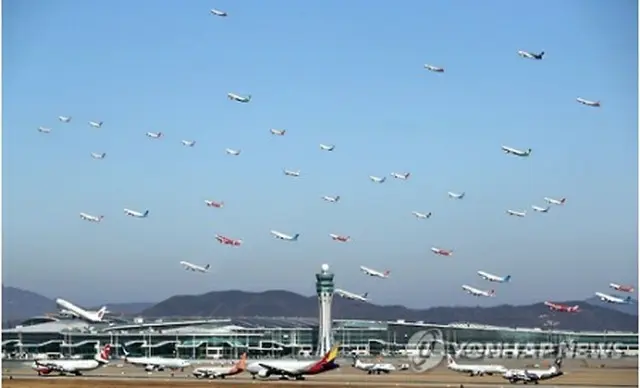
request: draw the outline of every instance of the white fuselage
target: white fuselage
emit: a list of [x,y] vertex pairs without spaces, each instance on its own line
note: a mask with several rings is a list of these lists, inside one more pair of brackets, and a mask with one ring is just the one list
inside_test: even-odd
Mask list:
[[534,211],[539,212],[545,213],[549,211],[550,209],[550,207],[542,207],[533,205],[532,208]]
[[505,278],[482,271],[478,271],[477,274],[484,279],[493,282],[499,282],[501,283],[506,281],[506,279]]
[[208,268],[206,267],[196,265],[186,261],[181,261],[180,264],[183,265],[186,270],[195,271],[204,273],[208,272]]
[[369,176],[369,177],[373,182],[378,183],[383,183],[386,179],[386,177],[382,177],[382,178],[374,176]]
[[599,107],[600,105],[600,103],[596,101],[592,101],[581,98],[577,98],[576,100],[581,104],[593,107]]
[[109,361],[98,361],[94,359],[92,360],[45,360],[34,362],[31,366],[31,368],[37,371],[48,371],[62,373],[76,373],[94,370],[106,365]]
[[44,127],[39,127],[38,130],[39,132],[44,133],[50,133],[52,129]]
[[389,272],[384,273],[364,266],[360,266],[361,271],[367,275],[377,277],[383,278],[387,278]]
[[251,97],[247,96],[248,97],[243,97],[233,93],[228,93],[227,95],[229,99],[239,102],[244,103],[246,103],[250,101]]
[[448,196],[455,199],[462,199],[464,197],[465,193],[460,193],[460,194],[452,192],[448,192]]
[[521,217],[525,217],[526,215],[526,211],[520,212],[511,210],[507,210],[507,214],[514,216]]
[[425,66],[424,64],[425,69],[426,69],[433,72],[444,72],[444,69],[440,67],[438,67],[431,65],[426,64]]
[[161,137],[162,135],[162,133],[160,132],[155,133],[153,132],[147,132],[146,135],[151,138],[157,139]]
[[102,122],[95,122],[91,121],[90,120],[89,125],[95,128],[100,128],[102,126]]
[[328,151],[334,151],[332,150],[336,147],[334,145],[330,145],[320,144],[320,148],[323,150]]
[[521,381],[529,382],[527,381],[547,380],[562,375],[562,372],[555,365],[547,369],[509,369],[503,374],[503,378],[507,379],[514,382]]
[[630,297],[627,299],[625,299],[617,297],[599,292],[596,292],[595,295],[599,297],[602,301],[609,303],[624,304],[626,304],[630,302]]
[[391,172],[391,176],[397,179],[403,180],[407,180],[409,178],[410,174],[411,173],[406,173],[402,174],[393,172],[392,174]]
[[468,293],[475,296],[482,296],[489,297],[493,296],[493,293],[477,289],[473,287],[466,285],[462,285],[462,289]]
[[339,201],[340,197],[340,196],[333,197],[329,196],[324,196],[322,197],[325,201],[334,203]]
[[388,363],[367,363],[361,362],[358,358],[353,365],[356,368],[365,371],[369,374],[389,373],[396,370],[395,365]]
[[287,169],[283,170],[284,174],[288,176],[297,177],[300,175],[300,171],[296,171],[286,170]]
[[93,222],[100,222],[103,218],[103,216],[95,216],[85,213],[80,213],[80,217],[85,220]]
[[192,141],[182,140],[182,144],[188,147],[192,147],[194,146],[196,142],[194,141]]
[[293,241],[297,239],[297,236],[292,236],[273,230],[272,229],[271,233],[274,237],[282,240]]
[[557,200],[549,197],[545,197],[544,200],[549,203],[551,204],[558,205],[562,205],[564,204],[564,200]]
[[534,54],[526,51],[520,50],[516,53],[518,53],[518,55],[524,58],[537,60],[541,60],[544,53],[543,51],[541,54]]
[[[273,369],[285,371],[288,372],[284,375],[300,375],[304,374],[306,370],[314,365],[319,361],[310,361],[288,360],[266,360],[256,361],[248,364],[246,371],[253,375],[259,375],[268,373],[269,369],[267,368],[263,368],[260,364],[266,365]],[[274,372],[273,375],[280,375]]]
[[80,318],[81,318],[92,323],[98,323],[103,321],[102,317],[103,311],[102,313],[98,312],[90,312],[75,305],[63,299],[59,298],[54,302],[60,307],[71,312]]
[[104,159],[104,158],[106,155],[106,153],[96,153],[92,152],[91,155],[94,159]]
[[61,122],[66,123],[70,122],[71,121],[71,117],[69,116],[59,116],[58,118]]
[[507,368],[501,365],[470,365],[458,364],[451,360],[448,364],[447,368],[453,371],[461,373],[465,373],[469,374],[473,376],[478,376],[498,374],[502,374],[506,372]]
[[413,211],[412,214],[418,218],[425,219],[430,217],[431,215],[431,213],[422,213],[415,211]]
[[239,155],[241,151],[239,150],[235,150],[227,148],[225,151],[229,154],[235,156]]
[[285,135],[286,131],[287,130],[270,129],[270,133],[274,135],[282,136]]
[[124,209],[124,212],[126,215],[138,218],[144,218],[148,215],[148,211],[145,211],[145,213],[143,213],[136,211],[128,209]]
[[181,369],[190,366],[190,362],[186,360],[175,358],[149,357],[125,357],[125,362],[137,366],[142,366],[148,370]]
[[362,301],[365,302],[369,300],[365,297],[367,296],[362,296],[346,291],[339,289],[335,289],[334,292],[340,296],[347,299]]
[[530,152],[529,150],[525,151],[519,150],[511,147],[503,146],[502,145],[502,149],[505,153],[514,155],[519,156],[527,156],[531,153]]
[[210,11],[213,15],[223,17],[229,16],[228,15],[226,12],[215,9],[211,9]]

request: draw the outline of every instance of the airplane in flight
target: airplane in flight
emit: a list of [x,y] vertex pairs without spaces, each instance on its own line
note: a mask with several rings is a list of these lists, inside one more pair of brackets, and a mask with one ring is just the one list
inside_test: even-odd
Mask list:
[[275,238],[287,241],[297,241],[299,237],[300,234],[296,234],[292,236],[273,230],[271,230],[271,233]]
[[154,139],[158,139],[162,137],[163,135],[163,133],[161,132],[146,132],[146,136],[147,136]]
[[295,171],[291,170],[284,169],[283,172],[285,175],[293,177],[299,177],[300,175],[300,170]]
[[382,177],[382,178],[374,176],[369,176],[370,180],[371,180],[375,183],[384,183],[386,179],[386,177]]
[[330,145],[320,144],[320,149],[322,150],[329,151],[333,151],[335,147],[335,145]]
[[563,371],[561,369],[562,359],[558,358],[550,368],[546,369],[509,369],[501,376],[508,380],[512,385],[520,381],[526,384],[530,382],[537,384],[541,381],[553,379],[554,378],[563,375]]
[[148,216],[149,212],[149,210],[145,210],[143,213],[125,208],[124,211],[125,214],[132,217],[139,218],[145,218]]
[[106,156],[106,152],[100,153],[91,152],[91,157],[95,159],[104,159]]
[[103,215],[98,216],[94,216],[87,213],[81,212],[80,214],[80,218],[87,221],[93,222],[100,223],[104,217]]
[[93,360],[75,360],[71,359],[63,360],[53,360],[47,359],[39,360],[35,360],[31,367],[33,370],[37,371],[39,376],[44,375],[48,375],[53,372],[57,372],[61,375],[72,374],[76,376],[81,376],[85,372],[97,369],[101,367],[106,366],[109,362],[109,357],[111,350],[111,345],[108,344],[101,348],[96,343],[96,353]]
[[431,212],[427,213],[421,213],[416,211],[412,211],[412,213],[415,217],[423,219],[429,219],[432,214]]
[[524,217],[526,216],[526,211],[518,212],[520,211],[508,210],[510,209],[506,210],[506,213],[511,216]]
[[182,140],[181,142],[184,146],[191,147],[195,146],[196,142],[195,140],[190,141],[186,140]]
[[425,64],[424,67],[426,69],[433,72],[443,73],[445,71],[444,68],[431,65],[427,64]]
[[240,246],[243,242],[243,240],[239,239],[234,239],[221,235],[216,234],[215,236],[216,240],[222,244],[227,245],[236,246]]
[[388,278],[390,273],[390,271],[388,270],[381,272],[364,266],[360,266],[360,270],[365,274],[370,276],[384,278]]
[[243,353],[239,361],[230,367],[199,367],[194,369],[192,373],[195,377],[199,379],[204,378],[215,379],[219,378],[221,379],[241,373],[246,370],[247,366],[246,364],[247,358],[247,354]]
[[479,270],[481,271],[477,271],[477,274],[484,279],[490,281],[490,282],[505,283],[510,281],[512,275],[508,275],[503,277],[499,276],[483,271]]
[[471,365],[473,364],[458,364],[450,354],[447,354],[447,368],[455,372],[463,373],[468,374],[473,377],[474,376],[482,376],[486,375],[490,376],[494,374],[500,375],[506,372],[507,368],[501,365],[485,364]]
[[601,105],[600,101],[594,101],[588,100],[581,98],[577,98],[576,101],[584,105],[592,107],[601,107]]
[[248,95],[245,97],[232,93],[228,93],[227,96],[230,100],[243,103],[249,103],[252,97],[251,95]]
[[205,200],[204,203],[209,207],[219,208],[223,208],[224,206],[224,201],[218,202],[217,202],[213,200]]
[[379,357],[376,363],[365,363],[360,360],[357,354],[353,354],[353,362],[352,366],[357,369],[364,371],[371,375],[374,374],[379,374],[383,373],[388,374],[393,371],[396,371],[396,367],[392,364],[388,363],[381,363],[381,359]]
[[532,209],[537,212],[546,213],[550,210],[550,206],[544,207],[542,207],[534,205],[533,204]]
[[185,261],[180,261],[180,263],[184,268],[186,270],[196,272],[207,273],[209,272],[210,264],[206,264],[205,266],[201,266]]
[[58,297],[55,302],[62,309],[66,310],[72,314],[78,317],[91,323],[98,323],[103,322],[103,318],[107,310],[106,306],[101,307],[99,310],[94,312],[86,310],[67,301]]
[[72,117],[70,116],[58,116],[59,121],[64,122],[62,123],[67,123],[71,121]]
[[121,345],[124,355],[124,362],[136,366],[144,367],[145,371],[163,371],[167,369],[171,370],[171,375],[174,376],[174,371],[179,369],[182,373],[185,368],[191,365],[189,361],[178,358],[148,357],[129,357],[130,353],[126,349],[123,342]]
[[340,196],[339,195],[337,196],[323,196],[322,199],[328,202],[335,203],[339,201],[340,200]]
[[439,255],[448,256],[452,256],[453,252],[453,250],[447,250],[435,247],[432,247],[431,250],[434,253]]
[[543,57],[545,53],[546,52],[542,51],[538,54],[521,50],[517,51],[518,55],[524,58],[530,59],[539,60],[543,59]]
[[465,195],[465,192],[459,193],[460,194],[453,192],[448,192],[448,196],[451,198],[458,199],[463,199]]
[[533,149],[529,148],[525,151],[524,151],[514,148],[506,146],[502,146],[501,148],[506,154],[510,154],[521,157],[527,157],[531,154],[532,150]]
[[253,379],[257,378],[266,379],[272,376],[280,376],[281,379],[287,379],[292,378],[296,380],[305,380],[305,375],[315,375],[335,369],[340,367],[335,362],[339,352],[339,345],[335,344],[320,360],[305,361],[288,359],[268,360],[252,362],[247,367],[247,371],[251,374]]
[[235,156],[239,155],[241,152],[241,150],[234,150],[229,148],[225,148],[227,149],[225,150],[227,154]]
[[551,204],[558,205],[564,205],[566,200],[566,198],[562,198],[559,200],[548,197],[544,197],[544,201],[545,201]]
[[47,133],[47,134],[51,132],[51,129],[46,127],[42,127],[42,126],[37,129],[37,130],[42,133]]
[[91,127],[96,128],[102,128],[100,127],[104,124],[103,123],[102,121],[97,122],[93,121],[89,121],[88,123]]
[[211,9],[210,12],[212,14],[216,16],[223,17],[225,17],[229,15],[225,12],[220,10],[215,9]]
[[410,172],[404,173],[398,173],[392,172],[390,175],[395,178],[398,179],[403,180],[407,180],[409,177],[411,173]]
[[622,285],[614,283],[610,283],[609,286],[614,289],[618,291],[624,292],[628,292],[630,293],[634,292],[634,287],[630,285]]
[[609,303],[622,304],[629,304],[633,301],[630,295],[625,298],[623,298],[606,294],[600,292],[596,292],[595,295],[599,297],[601,301]]
[[270,129],[270,133],[274,135],[280,136],[284,136],[286,134],[286,130],[272,129]]
[[336,234],[329,234],[329,235],[334,241],[345,242],[349,242],[350,240],[350,236],[344,236]]
[[488,297],[494,297],[495,295],[495,291],[493,290],[486,291],[477,289],[473,287],[466,285],[462,285],[462,289],[471,295],[481,297],[479,296]]
[[366,292],[362,295],[360,295],[353,293],[340,289],[336,289],[335,288],[334,293],[343,298],[358,301],[364,302],[368,302],[368,292]]
[[560,312],[579,312],[579,305],[569,306],[567,305],[546,301],[543,303],[551,309],[549,310]]

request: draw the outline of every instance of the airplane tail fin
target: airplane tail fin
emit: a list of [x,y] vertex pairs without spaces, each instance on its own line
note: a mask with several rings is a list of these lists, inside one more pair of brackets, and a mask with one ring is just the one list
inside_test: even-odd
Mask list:
[[387,271],[384,271],[383,275],[386,276],[388,276],[389,275],[391,271],[389,270],[385,270]]
[[504,282],[509,282],[511,278],[511,275],[507,275],[506,277],[505,275]]
[[294,235],[292,239],[293,240],[298,240],[298,237],[301,235],[298,233]]
[[405,179],[410,177],[411,174],[412,173],[408,172],[404,174],[404,177]]
[[107,344],[101,349],[98,347],[97,355],[96,353],[95,357],[96,361],[103,363],[108,363],[111,350],[111,344]]
[[206,264],[204,267],[205,270],[208,270],[210,268],[210,264]]
[[630,303],[632,302],[632,298],[631,296],[627,296],[625,299],[625,302]]
[[566,200],[566,198],[562,198],[560,201],[560,203],[564,204]]
[[245,353],[243,353],[240,359],[235,365],[235,366],[238,370],[243,371],[246,369],[247,355],[246,351]]
[[143,217],[144,217],[148,216],[149,212],[149,210],[145,210],[144,214],[143,212]]
[[456,365],[456,363],[453,357],[449,354],[447,354],[447,364],[450,365]]
[[102,319],[104,315],[107,311],[107,307],[105,305],[98,310],[97,315],[99,319]]
[[462,192],[459,196],[460,200],[461,199],[465,196],[465,192]]
[[322,364],[322,362],[326,363],[330,363],[334,361],[337,357],[339,352],[339,343],[336,343],[323,357],[321,361]]
[[247,94],[247,99],[249,102],[252,98],[252,95],[250,94],[248,96]]
[[426,218],[430,218],[432,214],[430,211],[426,216]]
[[527,155],[530,155],[532,151],[532,149],[530,148],[528,148],[527,153]]
[[339,195],[335,197],[335,201],[338,202],[340,200],[340,196]]
[[383,177],[380,181],[380,182],[384,182],[386,179],[386,177]]
[[362,296],[363,298],[367,298],[368,296],[368,292],[365,292]]
[[489,291],[489,295],[493,296],[494,294],[495,296],[495,291],[496,290],[492,289]]
[[159,132],[157,133],[158,137],[162,137],[163,135],[163,133],[161,132]]
[[543,51],[541,51],[539,55],[540,59],[541,58],[544,56],[545,52]]
[[124,344],[125,343],[121,343],[121,348],[123,352],[124,356],[125,354],[125,360],[126,358],[130,353],[127,350]]

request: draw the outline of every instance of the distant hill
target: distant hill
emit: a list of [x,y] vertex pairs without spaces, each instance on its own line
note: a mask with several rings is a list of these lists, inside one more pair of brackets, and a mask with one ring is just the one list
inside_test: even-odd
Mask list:
[[[339,319],[356,319],[389,320],[402,319],[414,321],[421,320],[432,323],[468,322],[515,327],[540,327],[543,322],[540,316],[546,314],[548,319],[558,322],[557,328],[576,330],[612,330],[637,331],[638,317],[598,305],[594,305],[580,301],[571,301],[561,302],[570,305],[581,304],[582,311],[578,314],[560,313],[552,313],[543,303],[521,306],[504,305],[493,307],[438,307],[421,310],[411,309],[398,305],[386,306],[357,302],[335,297],[332,309],[333,317]],[[183,295],[171,297],[143,311],[142,315],[149,317],[194,316],[221,317],[248,317],[252,316],[277,317],[318,317],[317,297],[306,297],[292,292],[280,290],[256,293],[233,290],[206,293],[202,295]]]
[[585,302],[592,305],[610,309],[632,315],[638,316],[638,306],[637,302],[630,304],[615,304],[602,302],[598,297],[595,296],[585,300]]

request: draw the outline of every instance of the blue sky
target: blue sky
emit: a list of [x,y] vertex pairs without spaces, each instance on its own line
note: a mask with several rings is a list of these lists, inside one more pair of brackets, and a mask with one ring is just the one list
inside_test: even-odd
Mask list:
[[[637,3],[632,1],[448,2],[372,3],[364,0],[311,2],[101,1],[62,0],[48,3],[23,0],[5,2],[3,9],[3,153],[3,283],[86,304],[131,301],[158,301],[172,295],[234,289],[257,291],[281,288],[312,296],[314,274],[325,261],[336,274],[336,286],[355,292],[369,292],[372,302],[423,307],[442,305],[484,305],[584,298],[614,282],[637,284]],[[566,206],[521,218],[505,216],[505,210],[542,205],[542,197],[568,197]],[[478,269],[514,277],[511,284],[492,287],[474,274]],[[497,298],[474,299],[459,288],[464,283],[486,289],[496,288]],[[213,274],[195,274],[180,270],[179,260],[212,265]],[[392,270],[390,280],[369,278],[358,272],[359,265]],[[390,179],[379,186],[368,180],[369,175],[389,175],[392,171],[413,173],[408,181]],[[501,145],[534,149],[530,158],[507,157],[499,150]],[[302,234],[297,243],[281,242],[270,237],[269,229]],[[218,233],[245,240],[241,248],[222,246],[213,237]],[[131,219],[122,213],[123,207],[151,210],[148,219]],[[515,54],[519,50],[546,51],[543,61],[524,60]],[[101,225],[80,221],[78,212],[106,215]],[[432,245],[456,250],[453,258],[440,257],[429,252]],[[254,95],[250,104],[230,102],[228,92]],[[575,97],[603,101],[600,110],[576,104]],[[349,244],[332,242],[329,232],[353,236]],[[204,199],[225,200],[225,209],[206,208]],[[300,179],[284,177],[282,168],[301,169]],[[412,218],[412,210],[434,213],[429,221]],[[448,200],[447,191],[466,191],[463,201]],[[342,201],[333,205],[320,200],[322,195],[341,195]],[[157,142],[144,136],[146,131],[162,131],[166,136]],[[426,71],[425,62],[446,68],[444,75]],[[227,19],[208,14],[212,6],[229,12]],[[320,151],[319,143],[337,144],[334,153]],[[284,137],[270,136],[269,128],[287,129]],[[92,160],[89,152],[107,152],[106,160]],[[243,150],[238,158],[224,154],[227,147]],[[88,127],[88,120],[105,121],[101,130]],[[182,139],[198,141],[194,149],[180,145]],[[58,115],[74,116],[69,124],[57,122]],[[48,136],[37,132],[39,125],[54,129]]]

